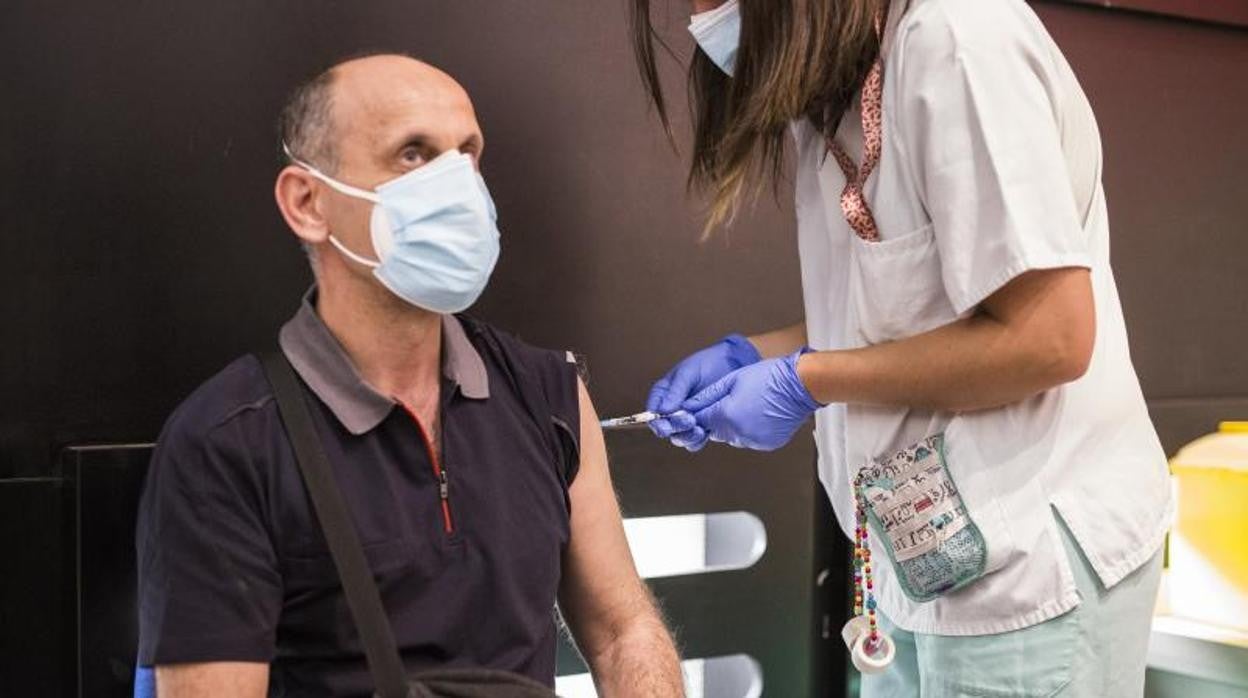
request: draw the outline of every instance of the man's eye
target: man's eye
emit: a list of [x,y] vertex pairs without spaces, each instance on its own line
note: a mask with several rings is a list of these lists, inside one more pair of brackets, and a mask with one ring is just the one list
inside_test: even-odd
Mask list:
[[423,163],[424,159],[422,152],[417,146],[407,146],[401,152],[401,158],[404,164],[414,166]]

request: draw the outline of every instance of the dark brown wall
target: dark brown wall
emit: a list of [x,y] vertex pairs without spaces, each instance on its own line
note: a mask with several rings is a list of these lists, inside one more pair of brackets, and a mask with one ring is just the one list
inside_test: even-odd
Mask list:
[[1219,419],[1248,419],[1248,276],[1245,272],[1248,255],[1248,30],[1048,2],[1035,7],[1072,64],[1097,114],[1105,152],[1104,178],[1111,222],[1112,259],[1125,310],[1134,360],[1159,431],[1169,453],[1196,436],[1214,430]]
[[1241,0],[1226,0],[1211,2],[1207,0],[1066,0],[1070,2],[1076,2],[1103,7],[1114,7],[1175,17],[1181,17],[1208,22],[1248,27],[1248,3]]

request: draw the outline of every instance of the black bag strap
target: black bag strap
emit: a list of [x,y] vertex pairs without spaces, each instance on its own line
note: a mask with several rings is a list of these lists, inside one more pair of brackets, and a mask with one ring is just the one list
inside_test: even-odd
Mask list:
[[263,369],[274,392],[279,411],[317,517],[320,523],[345,592],[349,608],[361,637],[368,664],[376,687],[375,695],[381,698],[411,698],[410,690],[395,639],[364,552],[314,426],[297,376],[280,349],[271,349],[260,353]]

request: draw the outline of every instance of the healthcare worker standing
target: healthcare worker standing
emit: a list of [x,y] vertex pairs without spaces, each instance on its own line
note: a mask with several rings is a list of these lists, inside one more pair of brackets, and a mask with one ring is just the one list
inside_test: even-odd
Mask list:
[[[667,416],[651,424],[656,434],[692,451],[712,441],[761,450],[778,449],[813,415],[822,477],[844,532],[855,541],[856,616],[843,633],[864,676],[863,696],[1141,696],[1150,621],[1160,573],[1160,549],[1171,511],[1166,463],[1134,372],[1110,260],[1099,135],[1089,103],[1059,50],[1024,0],[694,0],[690,29],[698,44],[690,75],[696,129],[690,182],[711,194],[710,226],[730,219],[737,203],[764,179],[782,174],[786,138],[794,138],[796,205],[806,315],[802,324],[747,338],[736,334],[687,357],[654,385],[647,409]],[[647,0],[634,0],[634,38],[643,78],[666,124]]]

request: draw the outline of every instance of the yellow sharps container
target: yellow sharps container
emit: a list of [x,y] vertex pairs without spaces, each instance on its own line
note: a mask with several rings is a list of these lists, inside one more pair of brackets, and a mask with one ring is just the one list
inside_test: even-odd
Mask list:
[[1222,422],[1218,432],[1200,438],[1181,449],[1170,462],[1177,481],[1178,495],[1177,523],[1171,535],[1169,583],[1171,613],[1175,615],[1248,632],[1248,421]]

